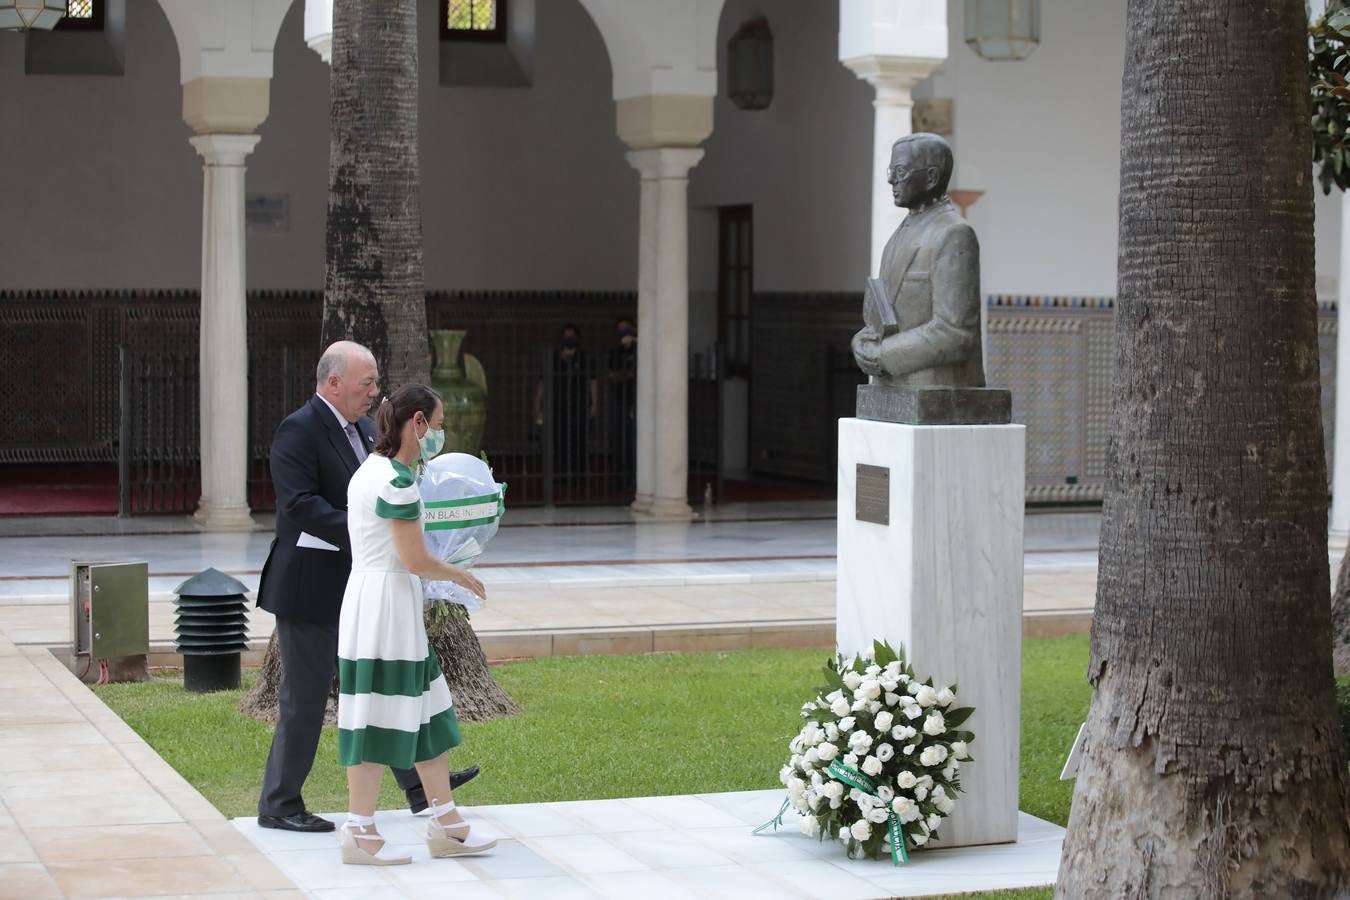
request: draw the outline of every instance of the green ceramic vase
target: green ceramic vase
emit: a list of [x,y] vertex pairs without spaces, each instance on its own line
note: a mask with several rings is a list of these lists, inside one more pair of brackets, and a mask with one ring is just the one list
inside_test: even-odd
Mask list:
[[461,452],[479,456],[487,414],[487,387],[484,369],[478,359],[471,354],[463,353],[463,365],[459,363],[460,350],[466,330],[430,330],[434,352],[431,385],[442,396],[444,408],[445,452]]

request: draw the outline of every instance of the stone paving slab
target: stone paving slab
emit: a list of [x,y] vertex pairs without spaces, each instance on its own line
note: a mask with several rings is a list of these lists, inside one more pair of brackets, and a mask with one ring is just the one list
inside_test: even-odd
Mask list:
[[[557,898],[733,898],[737,900],[827,898],[834,900],[913,896],[1048,885],[1056,879],[1064,829],[1024,813],[1019,815],[1019,840],[1013,844],[925,851],[912,854],[910,864],[897,868],[888,860],[848,860],[840,845],[801,835],[794,812],[785,815],[783,829],[756,836],[751,830],[775,814],[783,798],[782,789],[693,795],[487,806],[464,809],[464,814],[481,830],[499,838],[498,846],[486,855],[458,860],[431,859],[422,840],[424,820],[403,810],[377,812],[377,826],[390,843],[414,858],[410,865],[382,868],[343,866],[334,835],[295,835],[260,829],[252,818],[234,819],[234,826],[312,897],[465,898],[538,897]],[[326,817],[339,824],[345,814],[329,812]]]

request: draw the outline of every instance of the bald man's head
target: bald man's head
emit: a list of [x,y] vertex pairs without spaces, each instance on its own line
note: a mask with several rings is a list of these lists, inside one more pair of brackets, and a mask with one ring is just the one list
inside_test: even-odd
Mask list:
[[330,402],[350,422],[354,422],[368,413],[374,399],[379,393],[377,362],[369,349],[353,341],[339,341],[330,345],[323,353],[316,369],[316,392]]

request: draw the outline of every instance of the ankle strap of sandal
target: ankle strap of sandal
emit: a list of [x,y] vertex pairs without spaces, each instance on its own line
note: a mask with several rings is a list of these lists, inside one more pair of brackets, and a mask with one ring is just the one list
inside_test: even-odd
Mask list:
[[430,812],[433,818],[439,819],[439,817],[455,810],[457,807],[453,799],[447,801],[442,805],[434,798],[430,798]]
[[343,824],[344,829],[352,831],[357,838],[366,837],[376,837],[376,835],[366,835],[355,832],[358,828],[362,829],[372,827],[375,822],[374,816],[365,816],[349,812],[346,819]]

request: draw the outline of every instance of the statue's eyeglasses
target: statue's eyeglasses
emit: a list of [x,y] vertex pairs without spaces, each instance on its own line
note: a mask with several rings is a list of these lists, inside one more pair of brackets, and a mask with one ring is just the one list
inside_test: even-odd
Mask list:
[[906,178],[910,171],[907,167],[892,165],[887,170],[888,180],[894,180],[898,181]]

